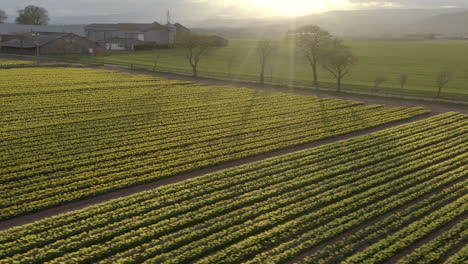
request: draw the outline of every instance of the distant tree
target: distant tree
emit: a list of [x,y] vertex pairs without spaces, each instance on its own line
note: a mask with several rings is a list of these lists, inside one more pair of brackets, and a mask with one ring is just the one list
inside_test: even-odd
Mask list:
[[313,84],[315,87],[319,87],[318,72],[317,73],[320,58],[323,58],[323,53],[327,51],[329,45],[332,38],[331,34],[329,32],[322,29],[318,26],[304,26],[292,32],[295,44],[298,49],[308,61],[312,69],[313,73]]
[[386,80],[386,78],[381,76],[377,77],[374,80],[374,92],[378,91],[379,86],[385,82]]
[[265,79],[265,74],[266,68],[268,61],[273,54],[274,54],[277,49],[277,47],[274,42],[273,40],[267,39],[262,39],[264,40],[260,40],[257,44],[257,52],[259,57],[260,63],[260,83],[264,85]]
[[178,36],[176,42],[176,47],[182,48],[185,52],[185,56],[191,67],[193,76],[196,77],[198,76],[198,69],[201,58],[210,50],[210,48],[214,47],[210,41],[209,37],[191,32],[188,32]]
[[449,71],[442,71],[437,74],[436,81],[437,89],[438,87],[437,97],[440,98],[442,91],[443,88],[451,81],[453,77],[453,73]]
[[32,5],[30,5],[21,10],[18,10],[18,16],[16,19],[16,23],[18,24],[31,25],[47,25],[50,19],[48,15],[48,11],[44,8]]
[[320,57],[320,64],[323,68],[329,72],[336,78],[337,84],[337,91],[340,92],[341,91],[342,81],[343,78],[348,75],[352,67],[356,64],[358,60],[356,56],[354,56],[349,47],[345,46],[340,39],[335,39],[330,42],[331,43],[329,47]]
[[408,79],[408,75],[406,74],[400,74],[399,78],[400,90],[400,96],[403,96],[404,89],[407,83]]
[[7,16],[5,11],[1,9],[0,10],[0,24],[3,24],[8,18],[8,16]]

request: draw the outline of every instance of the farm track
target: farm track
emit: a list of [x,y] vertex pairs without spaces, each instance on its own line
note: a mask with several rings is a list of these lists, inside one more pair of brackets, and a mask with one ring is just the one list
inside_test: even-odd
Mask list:
[[394,127],[405,124],[411,123],[416,121],[423,120],[436,115],[436,113],[432,112],[427,114],[419,115],[415,117],[400,121],[390,123],[373,128],[355,132],[314,142],[264,154],[225,163],[211,167],[202,169],[172,177],[120,190],[74,202],[44,210],[31,214],[13,218],[6,220],[0,222],[0,231],[30,223],[60,214],[77,210],[93,205],[105,202],[110,200],[127,196],[159,187],[180,182],[189,179],[219,171],[283,155],[340,141],[369,134]]
[[185,81],[196,82],[194,83],[216,86],[227,86],[243,88],[247,88],[265,91],[291,93],[295,94],[308,95],[323,97],[333,97],[346,100],[354,100],[361,101],[367,104],[379,104],[390,107],[395,106],[411,107],[418,106],[426,108],[437,114],[454,111],[468,114],[468,102],[451,100],[444,100],[443,102],[431,101],[433,98],[423,97],[406,96],[403,99],[396,96],[388,97],[375,95],[368,93],[361,93],[353,91],[345,91],[342,93],[336,93],[333,89],[327,88],[320,88],[320,90],[313,90],[309,87],[281,87],[269,84],[261,85],[257,83],[244,81],[235,81],[223,80],[207,77],[194,77],[182,74],[165,72],[156,72],[154,73],[147,71],[130,70],[124,67],[116,65],[107,65],[106,66],[97,68],[137,74],[143,74],[163,78],[170,80]]

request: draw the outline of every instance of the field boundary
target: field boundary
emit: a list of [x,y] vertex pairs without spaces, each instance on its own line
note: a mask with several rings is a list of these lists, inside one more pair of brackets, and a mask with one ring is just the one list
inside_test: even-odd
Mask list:
[[97,62],[93,63],[80,60],[74,60],[59,58],[30,56],[26,55],[6,54],[0,54],[0,58],[12,58],[39,61],[69,63],[73,65],[81,64],[84,67],[99,68],[111,70],[131,72],[153,75],[170,75],[182,78],[190,78],[193,82],[216,81],[220,81],[226,83],[223,85],[254,85],[257,87],[273,87],[285,90],[295,89],[318,93],[331,93],[333,96],[338,97],[342,94],[364,96],[378,98],[386,98],[412,101],[438,103],[455,104],[468,107],[468,101],[438,98],[423,96],[416,96],[406,95],[402,96],[394,93],[376,92],[370,92],[351,90],[345,88],[340,91],[342,92],[337,92],[335,88],[323,87],[315,88],[311,86],[286,84],[282,84],[273,82],[266,82],[262,85],[256,81],[239,78],[238,79],[218,77],[214,75],[199,74],[199,77],[193,77],[190,73],[159,68],[152,69],[135,64],[129,64],[128,66],[120,64],[100,63]]
[[153,70],[146,68],[137,67],[138,65],[133,65],[128,66],[117,64],[112,64],[105,63],[101,64],[96,64],[100,67],[111,70],[125,70],[127,71],[153,75],[156,74],[168,74],[181,77],[189,77],[195,82],[205,80],[221,81],[226,82],[226,85],[241,84],[252,84],[258,87],[274,87],[284,89],[297,89],[316,92],[326,92],[336,94],[334,95],[347,94],[358,95],[371,97],[390,98],[394,99],[441,103],[456,104],[468,106],[468,101],[447,99],[419,96],[410,96],[406,95],[402,96],[393,93],[371,92],[364,92],[346,89],[341,88],[341,92],[337,92],[335,88],[321,87],[316,88],[311,86],[297,85],[288,85],[271,82],[266,81],[263,85],[255,81],[244,79],[234,79],[218,77],[211,75],[198,74],[198,77],[194,77],[189,73],[159,69]]
[[44,210],[34,213],[17,217],[2,221],[0,221],[0,231],[19,226],[31,223],[50,217],[65,213],[82,209],[89,206],[132,195],[140,192],[147,191],[166,185],[177,183],[189,179],[216,172],[264,160],[291,153],[325,145],[352,138],[366,135],[401,125],[424,120],[437,114],[431,112],[403,120],[393,122],[372,128],[354,132],[335,137],[325,139],[306,144],[291,147],[243,159],[237,160],[206,168],[201,169],[164,179],[158,180],[152,182],[131,187],[74,202]]
[[157,71],[155,72],[143,69],[131,69],[118,65],[105,64],[94,68],[137,74],[143,74],[167,79],[171,80],[188,81],[211,86],[226,86],[253,89],[274,92],[278,92],[317,96],[322,97],[333,97],[346,100],[352,100],[361,101],[368,104],[380,104],[386,106],[396,106],[411,107],[420,106],[428,109],[437,114],[454,111],[468,114],[468,102],[442,99],[434,99],[422,97],[418,97],[412,98],[406,97],[378,95],[369,93],[356,93],[352,91],[343,90],[342,92],[336,92],[334,89],[324,88],[315,89],[311,87],[291,86],[285,86],[267,83],[263,85],[255,82],[245,81],[234,81],[201,76],[195,77],[187,74]]

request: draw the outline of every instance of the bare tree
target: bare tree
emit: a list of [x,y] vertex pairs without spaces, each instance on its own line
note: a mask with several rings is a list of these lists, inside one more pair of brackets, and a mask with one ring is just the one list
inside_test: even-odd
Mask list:
[[259,56],[260,64],[260,83],[264,85],[265,79],[265,72],[268,61],[269,58],[273,55],[277,48],[277,47],[273,41],[274,40],[265,39],[258,41],[257,48],[257,52]]
[[381,76],[377,77],[374,80],[374,92],[377,92],[380,85],[383,84],[386,80],[386,78]]
[[436,81],[437,89],[438,87],[437,97],[440,98],[442,91],[443,88],[451,81],[453,77],[453,73],[449,71],[442,71],[437,74]]
[[400,96],[403,96],[404,89],[407,83],[408,79],[409,78],[407,74],[400,74],[399,78],[400,90]]
[[176,46],[181,48],[185,50],[185,56],[189,63],[192,69],[193,76],[196,77],[198,76],[198,67],[202,56],[206,54],[213,46],[209,38],[203,35],[195,34],[197,33],[188,32],[177,37]]
[[305,26],[300,28],[293,32],[295,43],[299,51],[302,53],[309,63],[312,69],[313,73],[313,85],[318,88],[319,84],[318,75],[317,69],[319,64],[319,60],[323,57],[322,55],[327,49],[330,42],[332,38],[331,34],[327,31],[323,30],[318,26]]
[[349,47],[345,46],[340,39],[334,39],[329,47],[326,52],[322,54],[319,61],[321,66],[335,77],[337,82],[337,91],[340,92],[341,91],[342,81],[343,78],[348,75],[352,67],[356,64],[358,59],[354,56]]
[[8,18],[8,16],[7,16],[5,11],[1,9],[0,10],[0,24],[3,24]]
[[270,82],[273,83],[273,78],[275,70],[275,66],[276,65],[272,64],[270,66]]
[[160,61],[160,57],[161,57],[159,53],[157,52],[156,52],[153,59],[153,71],[156,71],[156,67],[157,68]]
[[228,76],[232,81],[232,69],[234,61],[234,57],[232,56],[230,57],[229,57],[227,61],[227,66]]
[[32,5],[30,5],[21,10],[18,10],[18,16],[16,19],[16,23],[18,24],[31,25],[47,25],[50,19],[48,15],[48,11],[44,8]]

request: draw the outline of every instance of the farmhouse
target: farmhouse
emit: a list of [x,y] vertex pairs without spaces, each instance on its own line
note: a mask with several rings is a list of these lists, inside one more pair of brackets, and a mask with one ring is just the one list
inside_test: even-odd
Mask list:
[[25,55],[34,55],[38,56],[41,55],[62,54],[79,53],[83,54],[88,53],[92,53],[96,47],[95,43],[77,35],[72,33],[45,33],[33,32],[31,33],[19,34],[8,40],[0,43],[0,51],[3,53],[9,53]]
[[156,22],[149,24],[124,23],[114,24],[91,24],[85,27],[86,35],[89,40],[97,42],[99,46],[108,50],[132,50],[143,49],[144,47],[163,46],[169,46],[174,44],[176,35],[182,33],[190,31],[179,23],[173,24],[162,25]]

